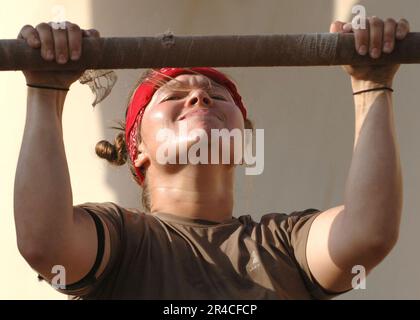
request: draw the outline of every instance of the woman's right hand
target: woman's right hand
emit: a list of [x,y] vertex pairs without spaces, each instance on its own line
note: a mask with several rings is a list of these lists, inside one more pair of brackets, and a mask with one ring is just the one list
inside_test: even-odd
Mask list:
[[[100,33],[95,29],[83,30],[76,24],[66,21],[65,24],[66,29],[58,29],[51,26],[52,23],[40,23],[35,28],[30,25],[25,25],[18,34],[18,39],[24,39],[31,48],[40,49],[41,56],[47,61],[51,61],[55,60],[58,64],[65,64],[69,59],[76,61],[80,58],[82,51],[82,37],[100,38]],[[28,84],[44,85],[58,87],[69,88],[71,84],[79,79],[85,70],[69,71],[34,71],[24,70],[23,73]]]

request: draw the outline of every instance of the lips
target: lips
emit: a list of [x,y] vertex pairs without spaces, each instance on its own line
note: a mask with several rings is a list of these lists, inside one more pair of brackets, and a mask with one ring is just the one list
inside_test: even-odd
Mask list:
[[221,117],[215,112],[209,109],[201,108],[199,109],[195,109],[188,112],[183,115],[178,119],[181,120],[194,116],[214,116],[218,118],[220,120],[222,120],[222,117]]

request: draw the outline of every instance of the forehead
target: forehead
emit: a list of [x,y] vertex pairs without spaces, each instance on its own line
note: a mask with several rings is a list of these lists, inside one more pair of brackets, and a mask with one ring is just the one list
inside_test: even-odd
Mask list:
[[219,89],[227,91],[225,87],[221,85],[209,78],[203,75],[187,74],[182,74],[169,81],[157,91],[164,91],[169,89],[178,88],[197,88],[208,87],[210,86],[215,89]]

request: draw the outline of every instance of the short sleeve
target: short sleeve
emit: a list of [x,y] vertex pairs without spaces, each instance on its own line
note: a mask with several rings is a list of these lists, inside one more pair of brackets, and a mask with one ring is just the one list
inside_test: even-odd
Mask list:
[[310,228],[313,222],[320,213],[322,212],[317,209],[307,209],[303,211],[295,211],[289,214],[288,217],[280,222],[279,227],[283,232],[281,232],[285,237],[283,240],[286,247],[290,253],[301,274],[306,287],[314,299],[331,299],[341,294],[342,293],[337,293],[329,292],[318,283],[310,271],[307,259],[306,250]]
[[307,209],[303,211],[295,211],[289,214],[269,214],[264,216],[262,220],[264,225],[268,228],[270,233],[275,236],[275,244],[282,252],[286,253],[299,272],[306,288],[310,295],[314,299],[331,299],[340,294],[329,292],[324,289],[316,280],[310,271],[306,254],[306,248],[310,229],[313,222],[321,212],[317,209]]
[[[123,225],[122,208],[111,202],[104,203],[85,203],[74,206],[81,209],[92,216],[95,222],[97,234],[100,235],[100,227],[106,232],[109,231],[110,245],[110,258],[104,270],[98,277],[96,274],[98,270],[94,270],[95,266],[92,267],[91,272],[86,276],[77,282],[72,284],[67,285],[63,288],[52,286],[59,292],[69,295],[69,299],[79,299],[84,296],[89,294],[103,285],[109,280],[109,276],[115,268],[120,258],[122,249],[123,235]],[[98,242],[104,240],[99,236],[98,236]],[[97,254],[100,254],[99,249]],[[97,224],[102,223],[102,225]]]

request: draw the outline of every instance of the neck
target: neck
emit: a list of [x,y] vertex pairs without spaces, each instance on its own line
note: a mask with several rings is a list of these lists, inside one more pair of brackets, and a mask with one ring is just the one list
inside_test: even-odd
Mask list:
[[232,218],[233,206],[233,195],[234,167],[225,165],[187,165],[176,173],[159,172],[150,167],[148,170],[149,176],[153,177],[147,182],[150,195],[151,205],[151,213],[158,212],[164,212],[184,217],[202,219],[217,222],[221,222]]

